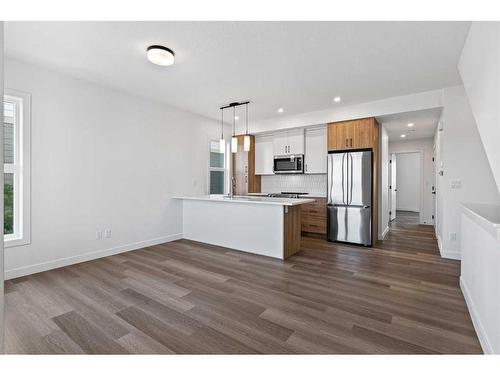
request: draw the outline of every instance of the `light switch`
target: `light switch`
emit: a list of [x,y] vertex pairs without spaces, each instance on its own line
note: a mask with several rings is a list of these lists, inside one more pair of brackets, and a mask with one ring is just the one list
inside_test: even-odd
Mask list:
[[462,187],[462,181],[460,180],[452,180],[450,184],[452,189],[461,189]]

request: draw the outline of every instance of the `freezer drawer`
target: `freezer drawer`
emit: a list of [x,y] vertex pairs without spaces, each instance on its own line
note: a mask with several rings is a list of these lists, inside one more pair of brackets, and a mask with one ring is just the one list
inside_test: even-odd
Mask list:
[[339,206],[329,205],[327,209],[327,233],[327,237],[329,241],[337,241],[353,243],[369,246],[372,246],[371,235],[371,206]]

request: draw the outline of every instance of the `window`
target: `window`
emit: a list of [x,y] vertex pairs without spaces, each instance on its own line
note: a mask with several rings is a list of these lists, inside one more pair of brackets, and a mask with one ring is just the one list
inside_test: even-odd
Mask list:
[[220,140],[211,140],[210,143],[210,149],[208,179],[209,194],[224,194],[225,180],[226,171],[225,168],[225,152],[220,150]]
[[6,247],[26,244],[30,242],[30,107],[30,95],[6,89],[4,97],[4,125],[3,130],[4,144],[4,239]]

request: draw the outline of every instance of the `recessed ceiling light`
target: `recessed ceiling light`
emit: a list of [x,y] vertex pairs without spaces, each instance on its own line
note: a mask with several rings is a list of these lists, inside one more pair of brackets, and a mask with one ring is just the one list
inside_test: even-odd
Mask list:
[[174,57],[175,55],[173,51],[166,47],[158,45],[152,45],[147,48],[147,59],[152,63],[158,65],[164,66],[168,66],[174,64],[175,59]]
[[412,127],[415,125],[412,123],[408,123],[407,127],[408,125],[408,127]]
[[337,103],[338,103],[342,100],[341,99],[338,95],[337,97],[334,97],[333,101]]
[[235,116],[234,118],[235,120],[239,120],[239,116]]
[[278,111],[278,113],[283,113],[284,111],[284,109],[283,108],[279,108]]
[[405,134],[400,134],[402,135],[399,137],[404,138],[407,136]]

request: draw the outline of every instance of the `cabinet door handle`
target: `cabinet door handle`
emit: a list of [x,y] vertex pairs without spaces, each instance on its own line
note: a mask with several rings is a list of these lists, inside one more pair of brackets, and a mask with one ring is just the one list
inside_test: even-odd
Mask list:
[[348,147],[348,138],[346,138],[346,147]]
[[308,168],[308,166],[306,163],[305,165],[305,170],[307,173]]
[[352,138],[350,138],[350,147],[354,146],[353,145]]

